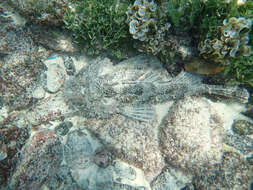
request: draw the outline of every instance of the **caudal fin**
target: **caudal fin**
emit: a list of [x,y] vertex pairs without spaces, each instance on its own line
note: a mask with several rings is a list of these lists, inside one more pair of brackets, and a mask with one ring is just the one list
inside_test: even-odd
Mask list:
[[206,86],[207,93],[217,95],[223,96],[230,99],[234,99],[242,103],[247,103],[249,98],[249,93],[246,89],[238,87],[239,86],[231,86],[213,85],[206,85],[205,88]]

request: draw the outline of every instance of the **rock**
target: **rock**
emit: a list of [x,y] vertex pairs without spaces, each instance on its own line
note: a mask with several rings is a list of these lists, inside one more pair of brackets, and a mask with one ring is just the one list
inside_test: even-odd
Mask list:
[[15,126],[10,125],[6,125],[4,126],[0,126],[0,154],[1,158],[0,163],[0,184],[4,184],[11,173],[15,170],[17,159],[16,160],[16,155],[21,149],[29,137],[29,132],[27,127],[19,128]]
[[57,136],[55,136],[54,132],[50,130],[41,131],[33,135],[27,144],[22,148],[21,156],[17,166],[16,170],[13,174],[9,179],[9,185],[11,189],[20,190],[27,189],[34,190],[38,190],[44,182],[51,178],[55,174],[61,163],[63,154],[61,142]]
[[129,119],[119,115],[116,115],[111,118],[106,120],[90,119],[85,122],[87,128],[97,135],[100,140],[112,151],[115,156],[124,161],[144,171],[146,177],[148,181],[150,181],[159,174],[161,170],[165,165],[164,160],[160,151],[159,147],[159,143],[158,130],[157,123],[149,123],[141,122]]
[[73,125],[73,123],[69,121],[66,121],[61,123],[55,127],[55,131],[56,133],[61,135],[64,136],[69,132],[69,130]]
[[1,56],[0,61],[0,79],[1,83],[0,88],[0,95],[2,99],[3,104],[8,106],[12,110],[19,109],[23,109],[30,105],[32,101],[32,96],[27,89],[36,84],[37,78],[44,69],[43,64],[40,60],[44,58],[45,55],[47,55],[48,51],[35,45],[35,44],[29,35],[29,29],[18,26],[11,24],[12,20],[7,17],[0,15],[1,28],[0,29],[0,52]]
[[215,165],[221,162],[223,152],[222,147],[223,149],[222,128],[223,124],[221,115],[217,114],[216,110],[208,100],[204,98],[191,97],[187,97],[173,105],[168,114],[161,125],[160,138],[162,151],[167,161],[172,164],[180,168],[186,169],[190,171],[198,173],[205,170],[215,167]]
[[86,130],[75,130],[68,134],[68,138],[64,149],[65,159],[67,164],[70,168],[72,177],[77,183],[80,187],[89,190],[103,190],[101,189],[114,190],[119,184],[128,186],[132,188],[129,189],[137,189],[142,188],[145,190],[150,190],[149,184],[147,183],[141,170],[122,162],[119,160],[112,160],[111,154],[105,149],[101,143]]
[[57,1],[49,0],[41,0],[37,2],[32,2],[29,0],[11,0],[7,2],[22,15],[27,19],[31,21],[34,21],[38,23],[41,23],[52,26],[58,26],[62,24],[63,17],[64,13],[65,12],[70,1],[68,0],[61,0]]
[[171,167],[167,167],[167,168],[163,170],[161,174],[152,182],[152,190],[180,190],[185,188],[188,184],[189,183],[191,183],[192,179],[193,176],[190,174],[185,173],[187,172],[183,172],[178,169]]
[[82,190],[82,188],[80,188],[74,180],[71,175],[70,169],[65,165],[59,168],[56,174],[52,177],[50,179],[46,184],[49,189],[56,190]]
[[48,69],[46,72],[46,78],[47,76],[46,84],[46,88],[49,92],[54,93],[58,91],[61,87],[62,86],[66,76],[66,72],[63,65],[63,60],[61,57],[55,56],[51,56],[44,62]]
[[225,143],[228,145],[233,147],[238,150],[242,153],[245,154],[249,154],[247,153],[253,152],[253,139],[249,137],[245,136],[241,136],[237,134],[226,133],[225,136]]
[[63,97],[55,95],[51,95],[49,96],[38,102],[38,103],[28,110],[27,109],[26,118],[30,123],[30,124],[39,126],[40,124],[55,120],[60,119],[66,115],[69,114],[69,110],[63,99]]
[[248,165],[244,158],[237,153],[233,152],[225,152],[223,156],[221,164],[217,165],[216,169],[212,169],[204,173],[199,173],[197,177],[194,178],[194,182],[193,182],[196,189],[215,190],[219,189],[244,190],[249,190],[250,188],[250,184],[252,180],[252,166]]
[[5,2],[1,2],[0,6],[0,10],[3,16],[10,20],[12,25],[17,26],[25,26],[26,22],[26,19],[25,19],[14,10]]
[[40,86],[38,87],[37,88],[33,90],[32,94],[33,98],[39,99],[43,99],[45,96],[45,89],[44,91],[43,87]]
[[235,121],[232,127],[233,131],[238,134],[241,135],[249,135],[253,134],[253,123],[252,123],[248,121],[242,120],[239,120]]
[[35,42],[39,43],[48,49],[50,49],[56,52],[69,53],[74,54],[72,53],[76,53],[79,51],[73,41],[75,41],[71,38],[71,34],[58,28],[52,27],[47,27],[39,25],[32,25],[31,28],[32,35],[31,36]]

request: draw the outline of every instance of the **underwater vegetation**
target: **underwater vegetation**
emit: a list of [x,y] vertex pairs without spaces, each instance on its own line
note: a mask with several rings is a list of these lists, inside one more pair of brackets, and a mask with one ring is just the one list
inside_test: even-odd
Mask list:
[[251,47],[253,44],[252,37],[253,1],[247,0],[241,3],[237,0],[170,0],[90,0],[84,1],[78,0],[74,0],[64,17],[64,27],[73,31],[76,41],[91,55],[97,54],[104,50],[110,50],[115,57],[122,58],[125,47],[135,48],[142,52],[158,56],[162,60],[171,60],[168,62],[174,62],[174,58],[178,44],[174,44],[175,41],[181,44],[177,39],[185,38],[189,36],[190,40],[186,45],[192,49],[196,49],[197,54],[192,55],[202,58],[210,64],[225,67],[224,72],[240,83],[247,83],[252,86],[252,73],[250,69],[252,68],[252,51]]
[[101,50],[105,50],[112,49],[112,53],[117,57],[121,56],[119,49],[120,45],[126,43],[126,39],[131,39],[127,38],[129,34],[128,31],[128,27],[125,21],[126,16],[125,13],[130,2],[131,1],[107,0],[73,0],[72,3],[71,8],[65,13],[64,22],[65,23],[64,27],[73,31],[74,32],[74,36],[79,45],[84,46],[84,51],[91,55],[98,54]]

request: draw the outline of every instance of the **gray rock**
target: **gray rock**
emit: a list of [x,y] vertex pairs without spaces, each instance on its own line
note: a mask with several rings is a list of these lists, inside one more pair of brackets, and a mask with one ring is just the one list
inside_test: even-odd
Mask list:
[[187,184],[191,183],[192,179],[193,176],[190,174],[185,173],[187,172],[183,172],[178,169],[171,167],[167,167],[169,168],[164,169],[160,175],[156,178],[154,182],[152,182],[151,187],[152,185],[152,190],[180,190],[184,188]]
[[[76,130],[68,134],[68,138],[64,149],[65,159],[67,164],[70,168],[71,174],[73,178],[80,187],[89,190],[98,190],[102,189],[113,190],[119,185],[117,184],[125,185],[131,187],[130,189],[140,188],[141,187],[145,190],[150,190],[149,184],[146,181],[141,171],[129,165],[118,160],[111,161],[110,153],[106,151],[102,144],[87,131]],[[104,150],[104,154],[97,155],[96,153],[98,149],[100,150]],[[101,162],[105,163],[102,165],[99,163]],[[100,162],[97,161],[100,160]]]

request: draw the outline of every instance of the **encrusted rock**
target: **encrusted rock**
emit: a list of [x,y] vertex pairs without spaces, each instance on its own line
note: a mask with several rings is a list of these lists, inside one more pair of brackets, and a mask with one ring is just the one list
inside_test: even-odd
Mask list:
[[136,167],[143,170],[148,180],[152,180],[156,176],[157,176],[165,164],[159,148],[158,128],[154,125],[156,124],[145,123],[124,118],[123,116],[114,116],[113,118],[103,121],[95,119],[91,119],[86,122],[86,127],[99,136],[99,139],[101,139],[105,145],[111,149],[116,156],[126,162],[130,163]]
[[5,183],[7,178],[15,169],[17,160],[16,155],[21,149],[29,137],[29,131],[27,127],[19,128],[15,126],[10,125],[6,125],[4,126],[0,126],[0,154],[1,158],[0,163],[0,184],[1,184]]
[[215,109],[206,98],[192,98],[188,97],[181,101],[180,101],[172,107],[168,115],[164,120],[161,126],[161,130],[160,134],[161,138],[161,145],[162,151],[167,161],[178,167],[192,171],[197,173],[208,168],[212,168],[217,164],[221,162],[223,152],[222,147],[223,147],[222,128],[223,124],[221,115],[218,115]]
[[14,8],[22,15],[28,19],[36,22],[45,24],[49,25],[58,26],[62,24],[63,16],[70,1],[68,0],[41,0],[34,2],[36,1],[24,0],[11,0],[7,2]]
[[2,99],[4,105],[8,105],[11,110],[18,109],[22,109],[29,105],[32,100],[32,95],[26,90],[36,83],[38,75],[42,72],[44,68],[42,62],[40,62],[48,52],[44,49],[37,46],[35,44],[29,35],[29,29],[18,26],[11,24],[12,20],[7,17],[0,15],[1,24],[0,33],[0,74],[0,82],[1,84],[0,88],[0,92]]
[[34,125],[39,125],[46,122],[51,121],[58,119],[59,119],[70,112],[68,107],[65,103],[63,99],[64,98],[60,96],[50,95],[50,96],[39,101],[38,103],[28,110],[27,109],[26,117],[29,122]]
[[38,190],[44,182],[52,177],[60,166],[62,159],[63,154],[62,147],[61,143],[59,139],[54,133],[53,131],[48,130],[46,131],[41,131],[33,135],[28,143],[23,147],[18,164],[16,170],[9,180],[9,185],[12,189],[19,190],[27,189],[34,190]]

